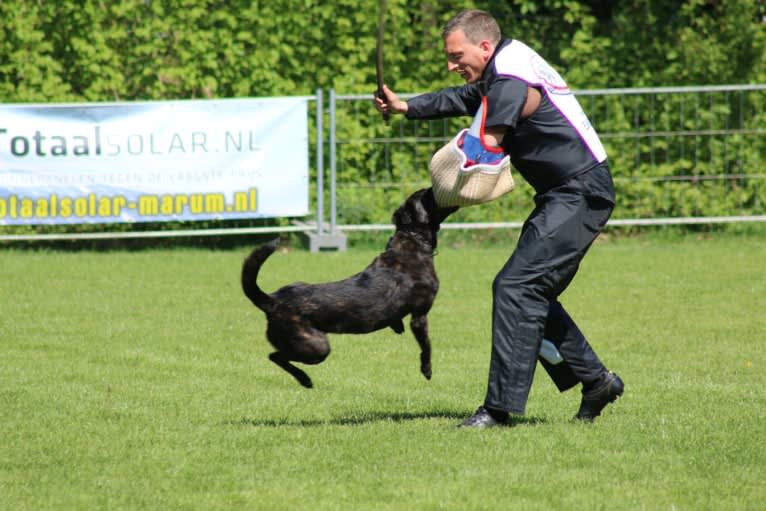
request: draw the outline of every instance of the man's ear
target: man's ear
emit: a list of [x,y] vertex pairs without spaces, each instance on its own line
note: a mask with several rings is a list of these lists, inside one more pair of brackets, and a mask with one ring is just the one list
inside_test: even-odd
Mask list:
[[488,40],[483,40],[479,42],[479,46],[483,53],[483,58],[484,62],[489,61],[495,49],[493,44]]

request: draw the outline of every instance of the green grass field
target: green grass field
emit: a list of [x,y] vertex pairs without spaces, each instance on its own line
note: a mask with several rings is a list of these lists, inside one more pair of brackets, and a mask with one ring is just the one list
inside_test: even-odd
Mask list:
[[[443,244],[436,260],[442,286],[429,320],[434,349],[434,378],[427,382],[418,372],[418,348],[408,329],[401,337],[388,330],[364,336],[330,336],[333,352],[323,365],[306,368],[316,387],[308,391],[267,360],[264,317],[241,293],[237,277],[246,249],[215,251],[191,249],[95,252],[0,250],[0,510],[186,509],[343,510],[762,510],[766,501],[766,358],[763,354],[766,320],[766,239],[756,236],[698,240],[619,239],[596,244],[562,300],[608,366],[621,374],[627,393],[592,426],[570,422],[579,404],[579,390],[559,394],[542,369],[537,371],[525,418],[512,428],[468,432],[454,427],[483,401],[489,357],[490,282],[513,248],[512,233],[506,245],[492,248],[453,247]],[[354,248],[346,253],[279,252],[264,265],[261,282],[267,291],[295,280],[318,282],[344,277],[362,269],[378,251]]]

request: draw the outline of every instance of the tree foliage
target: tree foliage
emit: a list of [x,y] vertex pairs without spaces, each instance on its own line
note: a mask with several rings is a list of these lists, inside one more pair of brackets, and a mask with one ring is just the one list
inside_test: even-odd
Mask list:
[[[343,94],[371,94],[375,87],[374,55],[379,3],[375,0],[246,0],[121,0],[117,2],[84,1],[4,0],[0,3],[0,101],[7,103],[30,102],[117,101],[307,95],[318,89],[334,89]],[[762,0],[512,0],[506,1],[388,0],[385,66],[387,82],[398,92],[419,92],[459,83],[459,77],[447,73],[440,35],[441,26],[461,8],[477,7],[493,12],[507,36],[524,40],[560,69],[574,89],[746,83],[766,81],[766,3]],[[371,148],[349,157],[338,180],[371,182],[379,178],[364,171],[366,163],[384,158]],[[647,207],[661,207],[662,200],[674,202],[667,209],[684,209],[665,192],[648,192],[637,186],[626,191],[637,211],[642,210],[642,198],[660,193]],[[360,130],[378,129],[350,119],[347,124],[339,123],[340,138]],[[670,174],[690,164],[679,157],[662,168]],[[642,172],[656,171],[658,167],[643,159],[637,167]],[[370,201],[375,209],[390,207]]]
[[[374,52],[379,2],[368,0],[338,0],[332,3],[315,0],[226,1],[222,0],[122,0],[118,2],[4,0],[0,5],[0,100],[7,102],[46,101],[97,101],[312,94],[317,88],[333,88],[344,93],[367,93],[374,89]],[[478,7],[492,11],[508,36],[525,40],[561,68],[574,88],[588,88],[757,82],[766,79],[766,4],[760,0],[721,1],[717,0],[511,0],[507,2],[477,2],[392,0],[388,1],[386,75],[398,91],[418,91],[458,82],[447,74],[439,34],[443,23],[462,7]]]

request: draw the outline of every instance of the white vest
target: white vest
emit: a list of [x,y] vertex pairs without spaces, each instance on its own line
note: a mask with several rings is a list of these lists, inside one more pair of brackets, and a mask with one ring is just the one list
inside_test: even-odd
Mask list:
[[494,61],[497,74],[518,78],[532,86],[539,87],[578,133],[593,155],[598,162],[603,162],[607,156],[598,136],[574,95],[558,72],[543,59],[540,55],[520,41],[514,40],[497,54]]

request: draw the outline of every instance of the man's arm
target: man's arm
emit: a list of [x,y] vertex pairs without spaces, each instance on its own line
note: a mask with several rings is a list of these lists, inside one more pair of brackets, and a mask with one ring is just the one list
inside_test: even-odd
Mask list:
[[[502,116],[489,116],[490,120],[485,127],[484,142],[492,146],[501,146],[506,129],[506,125],[497,120],[502,120]],[[536,89],[532,87],[527,87],[527,94],[524,100],[523,106],[517,120],[521,121],[528,118],[536,111],[540,104],[541,100],[541,93]],[[496,122],[496,125],[490,125],[489,122]]]
[[383,89],[385,99],[374,97],[374,103],[377,109],[382,112],[405,114],[408,119],[435,119],[454,116],[473,115],[481,104],[481,95],[479,86],[475,84],[469,84],[464,86],[447,88],[437,92],[420,95],[406,101],[402,100],[384,84]]
[[468,85],[446,88],[439,91],[416,96],[407,101],[408,107],[406,117],[410,119],[435,119],[447,117],[466,116],[474,116],[481,103],[481,90],[478,84],[466,84]]

